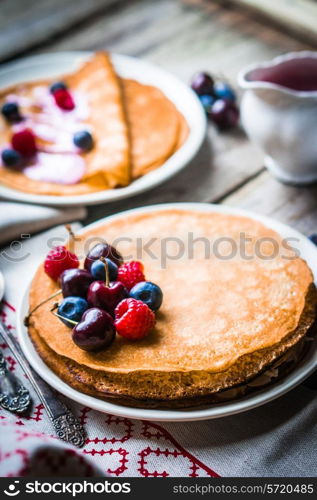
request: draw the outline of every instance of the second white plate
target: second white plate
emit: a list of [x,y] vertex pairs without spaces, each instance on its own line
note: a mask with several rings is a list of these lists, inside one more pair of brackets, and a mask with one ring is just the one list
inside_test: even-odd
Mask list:
[[[109,202],[131,197],[142,192],[149,190],[169,179],[185,167],[198,151],[203,141],[206,131],[206,117],[199,100],[191,89],[187,85],[171,74],[161,68],[139,59],[122,55],[112,54],[112,59],[115,69],[120,76],[137,80],[143,83],[158,87],[175,105],[184,116],[189,126],[190,132],[185,144],[176,152],[159,168],[134,181],[127,187],[101,191],[85,195],[71,196],[54,196],[25,193],[0,185],[0,196],[9,199],[25,202],[58,206],[85,205],[90,205]],[[74,70],[84,59],[90,56],[91,52],[60,52],[62,53],[43,54],[26,58],[22,60],[1,66],[0,71],[0,87],[5,87],[23,81],[30,81],[43,78],[54,78]]]

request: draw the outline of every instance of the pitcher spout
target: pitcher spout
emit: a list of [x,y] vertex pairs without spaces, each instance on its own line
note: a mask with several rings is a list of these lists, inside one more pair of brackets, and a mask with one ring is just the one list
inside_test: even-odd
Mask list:
[[286,94],[290,96],[301,98],[317,99],[317,52],[311,51],[303,51],[299,52],[294,52],[279,56],[270,61],[252,65],[240,72],[238,76],[238,80],[240,87],[244,89],[263,90],[271,90]]

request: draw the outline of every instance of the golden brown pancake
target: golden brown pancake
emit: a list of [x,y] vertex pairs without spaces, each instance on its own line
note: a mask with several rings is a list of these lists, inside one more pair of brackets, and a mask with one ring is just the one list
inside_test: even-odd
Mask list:
[[124,100],[126,109],[131,141],[131,152],[132,174],[133,178],[137,178],[162,165],[167,158],[172,155],[174,151],[180,147],[187,137],[188,133],[188,127],[186,121],[178,111],[172,102],[168,100],[164,94],[156,87],[145,85],[133,80],[122,80]]
[[[18,172],[5,168],[0,168],[0,181],[7,186],[27,192],[33,192],[39,194],[62,195],[77,195],[115,187],[127,185],[130,180],[130,150],[127,126],[122,102],[121,87],[118,81],[109,57],[106,53],[97,53],[74,73],[62,78],[72,91],[78,91],[87,97],[89,109],[89,117],[85,121],[91,128],[95,143],[95,147],[88,153],[83,154],[86,164],[86,175],[79,183],[71,185],[58,184],[33,180]],[[48,87],[53,81],[48,80],[25,83],[3,90],[0,95],[0,103],[8,93],[26,97],[32,96],[35,87],[44,86]],[[1,116],[0,129],[1,146],[7,143],[11,135],[11,129]],[[22,111],[35,113],[41,111],[32,108],[22,107]]]
[[185,142],[189,134],[189,127],[185,118],[181,113],[178,113],[179,123],[179,134],[177,142],[175,147],[175,151],[179,149]]
[[[173,153],[180,149],[186,140],[188,136],[189,132],[189,128],[187,123],[185,119],[182,114],[178,112],[179,130],[178,135],[178,139],[175,147]],[[161,157],[153,163],[143,167],[143,176],[150,172],[162,166],[168,159],[170,155],[165,156],[167,157]],[[135,170],[132,165],[132,176]],[[133,155],[131,161],[133,166]]]
[[[54,300],[42,306],[32,317],[29,331],[36,347],[47,364],[70,385],[86,393],[105,398],[118,398],[121,402],[144,406],[184,406],[200,404],[203,399],[247,381],[258,375],[304,337],[315,318],[316,294],[312,274],[307,264],[284,245],[280,236],[257,221],[250,218],[175,209],[166,209],[148,213],[126,215],[105,223],[102,227],[85,232],[77,249],[77,254],[83,258],[81,247],[89,237],[105,238],[110,244],[118,238],[128,238],[117,248],[130,259],[137,255],[138,243],[142,237],[143,246],[154,238],[151,248],[152,256],[143,251],[142,259],[147,279],[156,283],[162,288],[164,295],[163,304],[158,314],[155,330],[141,342],[131,342],[117,335],[113,344],[106,350],[96,353],[88,353],[80,349],[72,342],[70,330],[51,314],[50,309]],[[34,278],[30,294],[31,308],[56,291],[58,286],[45,274],[41,264]],[[242,234],[248,238],[244,248],[232,253],[232,248],[239,248]],[[206,241],[213,243],[211,254],[206,251]],[[187,245],[189,238],[195,241],[194,245]],[[161,251],[167,244],[167,252]]]
[[78,71],[67,77],[66,81],[71,89],[75,89],[89,97],[89,104],[91,111],[91,120],[93,128],[93,136],[98,146],[84,156],[88,167],[85,179],[89,179],[95,175],[102,175],[108,188],[127,185],[130,180],[130,166],[128,132],[122,101],[122,95],[119,82],[109,57],[106,53],[95,53],[93,58],[82,66]]
[[[88,123],[92,129],[95,145],[91,152],[83,154],[87,167],[86,174],[78,183],[69,185],[34,180],[9,168],[0,168],[0,182],[12,188],[31,193],[55,195],[79,195],[127,185],[132,178],[139,177],[159,167],[181,146],[188,136],[188,126],[184,118],[159,89],[130,80],[118,80],[108,54],[99,52],[73,73],[62,77],[72,91],[78,91],[88,97],[90,112]],[[47,87],[52,83],[51,79],[20,84],[0,91],[0,105],[9,93],[25,97],[31,97],[35,88],[41,86]],[[12,131],[1,115],[0,120],[0,147],[10,142]],[[41,110],[34,108],[22,107],[22,111],[36,113]],[[46,143],[40,140],[40,144]]]

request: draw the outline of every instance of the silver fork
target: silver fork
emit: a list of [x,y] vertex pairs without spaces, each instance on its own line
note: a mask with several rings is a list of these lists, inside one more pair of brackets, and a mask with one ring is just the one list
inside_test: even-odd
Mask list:
[[[55,429],[56,434],[58,438],[71,444],[78,447],[82,447],[85,443],[86,435],[84,428],[76,417],[72,413],[70,409],[63,403],[60,400],[50,387],[31,367],[27,361],[18,343],[10,331],[4,324],[0,322],[0,334],[10,349],[12,353],[26,375],[34,390],[37,394],[45,409]],[[0,358],[0,376],[4,382],[4,386],[15,392],[15,396],[11,394],[11,396],[7,401],[8,405],[10,403],[9,399],[16,397],[16,404],[23,404],[23,390],[29,392],[16,380],[12,386],[12,380],[2,355]],[[9,394],[0,394],[0,402],[2,395],[5,403],[5,397]],[[28,394],[24,393],[26,400]],[[27,404],[25,399],[24,404]],[[2,366],[1,359],[3,360]]]

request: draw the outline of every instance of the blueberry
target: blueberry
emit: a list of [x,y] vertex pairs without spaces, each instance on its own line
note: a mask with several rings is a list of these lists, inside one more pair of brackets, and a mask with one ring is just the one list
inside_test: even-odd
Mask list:
[[232,101],[236,101],[236,96],[233,90],[227,83],[221,81],[214,83],[214,92],[215,96],[219,99],[227,99]]
[[314,234],[312,234],[308,237],[316,246],[317,244],[317,235],[316,233],[312,233]]
[[159,286],[151,282],[144,281],[138,283],[130,290],[129,294],[132,298],[143,301],[148,307],[154,311],[158,310],[162,304],[163,296],[162,291]]
[[74,144],[79,148],[84,151],[88,151],[92,149],[93,145],[93,139],[91,134],[87,131],[79,131],[74,134],[73,139]]
[[13,102],[7,102],[2,106],[1,111],[3,115],[6,119],[8,121],[11,123],[16,123],[22,121],[22,117],[18,106],[17,103]]
[[58,90],[67,90],[67,86],[64,82],[60,81],[53,83],[50,87],[50,91],[52,94]]
[[2,161],[5,166],[15,168],[20,168],[23,164],[23,160],[21,154],[13,149],[4,149],[1,154]]
[[79,322],[82,318],[83,314],[89,307],[89,306],[86,300],[80,297],[74,296],[70,296],[63,299],[63,300],[59,306],[57,311],[59,315],[66,319],[60,318],[63,323],[70,328],[74,328],[74,324],[67,321],[67,319],[75,322]]
[[[101,260],[97,260],[92,263],[90,272],[96,280],[105,281],[106,278],[105,273],[105,265]],[[118,268],[116,264],[109,259],[108,258],[104,260],[106,260],[108,265],[109,277],[109,281],[116,281],[117,279],[118,272]]]
[[207,113],[210,112],[212,104],[214,103],[214,99],[212,96],[208,95],[203,95],[199,96],[201,103]]

